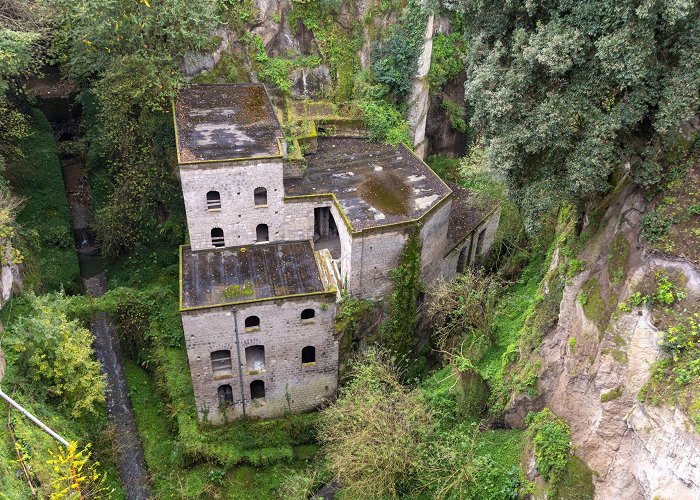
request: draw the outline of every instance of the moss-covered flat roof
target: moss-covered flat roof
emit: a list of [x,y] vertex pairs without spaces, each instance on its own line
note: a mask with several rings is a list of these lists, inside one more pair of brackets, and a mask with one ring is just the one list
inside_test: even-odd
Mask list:
[[254,301],[288,296],[326,292],[322,282],[310,241],[294,241],[296,242],[272,243],[199,251],[193,251],[187,246],[181,248],[181,307],[185,309],[200,308]]
[[306,155],[307,168],[303,177],[285,180],[285,195],[290,197],[331,193],[335,195],[345,214],[355,230],[359,230],[417,219],[450,194],[450,190],[432,170],[403,146],[396,147],[355,138],[326,137],[318,139],[318,153]]
[[178,157],[179,163],[192,163],[208,161],[221,161],[248,158],[276,156],[281,155],[278,139],[282,139],[284,135],[276,116],[264,86],[260,84],[207,84],[191,86],[180,92],[174,104]]

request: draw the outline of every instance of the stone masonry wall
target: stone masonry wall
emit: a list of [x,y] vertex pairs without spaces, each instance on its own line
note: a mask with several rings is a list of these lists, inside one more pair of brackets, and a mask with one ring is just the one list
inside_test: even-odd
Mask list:
[[449,223],[449,219],[452,206],[452,200],[450,199],[427,216],[420,230],[421,252],[421,279],[425,282],[431,282],[439,276],[441,267],[447,244],[447,235]]
[[[219,408],[218,387],[227,383],[232,388],[234,403],[226,408],[228,420],[243,417],[243,398],[245,402],[247,416],[265,418],[280,416],[286,411],[298,412],[313,409],[335,394],[337,387],[338,343],[334,337],[335,293],[310,296],[183,312],[182,318],[197,407],[199,416],[216,423],[224,420]],[[210,354],[218,349],[231,351],[232,371],[228,374],[213,376]],[[247,364],[245,348],[262,344],[265,350],[264,370],[254,371]],[[265,399],[251,400],[250,383],[261,379],[265,385]],[[315,346],[315,363],[301,364],[301,352],[305,346]],[[243,376],[243,392],[240,387],[238,353],[236,345],[235,325],[237,321],[240,346],[240,366]],[[249,316],[259,316],[260,327],[246,329],[244,319]],[[316,310],[313,320],[300,320],[301,311],[308,308]]]
[[[268,224],[270,241],[282,241],[283,185],[283,168],[281,160],[259,160],[255,161],[222,162],[180,166],[180,175],[186,211],[191,247],[196,250],[213,248],[210,229],[218,227],[224,230],[225,246],[249,245],[256,242],[256,228],[258,224]],[[221,199],[221,209],[217,211],[208,211],[206,194],[210,191],[219,191]],[[258,187],[267,188],[267,206],[255,207],[253,192]]]

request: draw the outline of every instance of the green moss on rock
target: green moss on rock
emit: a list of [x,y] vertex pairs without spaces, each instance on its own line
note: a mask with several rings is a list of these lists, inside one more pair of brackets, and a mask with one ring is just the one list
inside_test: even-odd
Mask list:
[[600,283],[597,277],[591,277],[582,285],[582,293],[587,297],[586,301],[582,305],[585,316],[595,322],[602,334],[607,326],[610,317],[610,313],[607,309],[605,302],[602,296]]

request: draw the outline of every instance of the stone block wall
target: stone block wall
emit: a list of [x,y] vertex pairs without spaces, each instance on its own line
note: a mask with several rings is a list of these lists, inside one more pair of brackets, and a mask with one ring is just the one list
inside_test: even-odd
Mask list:
[[453,200],[449,199],[439,207],[427,215],[420,229],[421,253],[421,279],[428,283],[439,277],[442,263],[447,243],[447,239],[449,220]]
[[[334,337],[335,293],[329,294],[264,301],[241,305],[182,312],[182,318],[195,397],[199,416],[217,424],[224,419],[220,409],[225,409],[228,419],[242,418],[244,401],[247,416],[265,418],[280,416],[287,411],[298,412],[313,409],[334,396],[337,388],[338,343]],[[230,352],[232,369],[229,373],[214,375],[211,360],[211,352],[225,350]],[[246,347],[264,346],[264,369],[254,370],[246,358]],[[234,402],[220,407],[218,390],[221,385],[230,385]],[[264,383],[265,397],[261,399],[251,399],[251,383],[259,380]],[[302,365],[301,354],[305,346],[315,347],[315,362]],[[256,315],[260,320],[259,328],[245,328],[245,318]],[[312,308],[316,313],[313,319],[301,320],[301,311]],[[239,349],[236,344],[236,324],[238,329]],[[243,379],[242,388],[240,382],[241,374]]]
[[380,299],[391,293],[392,283],[389,273],[398,265],[400,256],[408,239],[410,229],[405,227],[378,230],[366,231],[355,236],[352,241],[352,257],[351,268],[347,274],[348,290],[349,294],[356,297],[371,299]]
[[[280,241],[284,239],[282,226],[284,205],[282,199],[284,194],[282,160],[267,160],[207,163],[180,166],[180,175],[186,211],[191,246],[193,250],[209,249],[213,247],[210,230],[217,227],[222,229],[224,233],[225,246],[249,245],[256,243],[256,228],[258,224],[268,224],[269,241]],[[207,195],[208,191],[219,191],[221,200],[221,210],[209,211],[207,204]],[[254,200],[254,190],[259,187],[267,188],[267,206],[256,206]]]

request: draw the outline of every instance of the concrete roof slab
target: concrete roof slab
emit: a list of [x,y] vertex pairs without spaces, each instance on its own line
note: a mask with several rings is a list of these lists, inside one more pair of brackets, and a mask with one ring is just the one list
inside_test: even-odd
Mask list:
[[281,156],[278,139],[283,139],[284,135],[263,84],[213,85],[195,85],[185,89],[179,94],[174,104],[179,163],[194,163],[208,161],[220,161],[260,157]]
[[450,190],[432,170],[403,146],[396,147],[355,138],[326,137],[318,139],[318,152],[304,156],[308,166],[303,177],[285,180],[285,194],[289,197],[330,193],[334,193],[353,228],[359,230],[417,219],[450,194]]
[[311,243],[307,240],[293,242],[261,244],[193,252],[190,247],[182,247],[181,270],[182,274],[181,295],[181,304],[184,309],[205,307],[296,295],[325,292],[321,279]]

